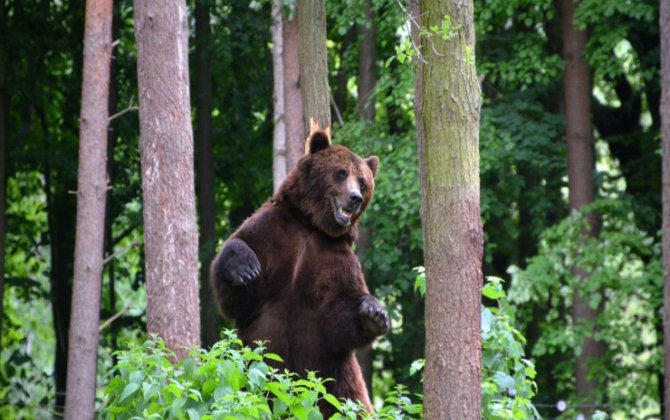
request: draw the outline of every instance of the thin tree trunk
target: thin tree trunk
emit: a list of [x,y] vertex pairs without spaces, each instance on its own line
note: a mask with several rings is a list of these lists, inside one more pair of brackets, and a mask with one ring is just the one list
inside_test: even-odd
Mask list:
[[0,354],[3,348],[2,340],[4,309],[3,311],[5,266],[4,262],[5,256],[5,228],[6,162],[6,150],[7,100],[7,96],[5,74],[5,64],[6,58],[5,49],[7,36],[6,31],[6,9],[5,0],[0,0]]
[[198,236],[197,232],[194,188],[193,139],[190,115],[190,103],[188,57],[188,16],[185,0],[135,0],[135,32],[137,47],[142,180],[147,299],[147,329],[149,334],[158,334],[180,359],[185,357],[191,347],[199,345],[200,325],[198,294]]
[[663,403],[665,420],[670,420],[670,0],[661,0],[660,5],[661,68],[662,91],[660,111],[661,117],[662,147],[663,217],[663,252],[664,274],[664,298],[663,321],[664,349],[664,373],[663,377],[664,387]]
[[350,27],[342,38],[339,50],[339,54],[341,58],[336,80],[336,87],[333,92],[334,105],[333,106],[343,117],[347,111],[347,100],[349,96],[348,87],[349,75],[346,71],[344,60],[344,56],[349,49],[357,40],[358,31],[355,24]]
[[421,169],[422,222],[427,283],[426,306],[426,360],[424,384],[424,414],[426,419],[472,419],[481,417],[481,363],[480,308],[481,303],[483,236],[480,215],[479,144],[480,91],[473,58],[475,44],[472,1],[424,0],[419,3],[423,26],[428,27],[441,24],[445,16],[450,16],[454,24],[460,26],[453,39],[446,41],[437,36],[421,39],[421,50],[426,62],[422,65],[422,103],[416,115],[426,137],[419,137],[423,165]]
[[287,133],[285,117],[285,105],[286,99],[284,89],[283,34],[283,20],[280,0],[273,0],[272,5],[272,37],[273,49],[272,53],[273,69],[273,92],[274,114],[273,149],[273,191],[276,192],[286,177],[288,172],[287,151]]
[[302,94],[300,86],[299,39],[298,19],[294,17],[292,20],[285,16],[283,16],[282,28],[283,32],[283,59],[284,93],[285,100],[284,107],[286,134],[287,167],[289,172],[295,166],[300,158],[304,156],[304,144],[306,136],[303,123],[304,119],[304,115]]
[[[65,405],[65,401],[68,355],[68,341],[72,294],[71,276],[73,271],[74,241],[76,205],[72,195],[68,194],[63,187],[64,181],[56,176],[56,171],[52,171],[47,157],[53,148],[49,140],[50,135],[44,114],[40,116],[44,137],[46,141],[44,159],[44,188],[47,205],[47,215],[51,261],[49,274],[51,289],[51,302],[55,342],[54,372],[55,396],[54,410],[58,413],[62,413]],[[57,419],[62,416],[57,414]]]
[[372,95],[376,82],[376,57],[377,53],[376,48],[376,22],[372,5],[372,0],[365,0],[365,18],[369,26],[361,25],[360,30],[362,37],[362,42],[359,57],[359,69],[358,100],[359,114],[362,119],[373,123],[375,118],[375,103],[372,99]]
[[313,125],[330,130],[331,125],[329,88],[328,81],[327,53],[326,44],[326,23],[325,0],[297,0],[298,11],[299,45],[300,79],[303,102],[304,114],[303,128],[308,134]]
[[[361,119],[370,125],[374,124],[375,114],[375,103],[371,95],[376,83],[376,73],[375,69],[376,57],[376,24],[371,0],[365,0],[365,15],[368,26],[363,25],[359,28],[362,36],[362,42],[359,57],[358,104],[358,109]],[[368,345],[356,352],[370,398],[372,395],[372,389],[373,371],[372,367],[373,357],[372,345]],[[356,250],[359,259],[364,256],[370,246],[372,233],[367,226],[361,225],[359,229],[359,237]],[[364,276],[369,279],[369,270],[364,268]]]
[[202,331],[201,336],[203,345],[211,346],[218,341],[221,324],[221,319],[213,298],[213,293],[209,279],[209,268],[216,242],[215,219],[216,215],[212,127],[211,113],[212,109],[212,81],[210,61],[208,50],[210,42],[210,7],[204,0],[197,0],[195,8],[196,40],[197,126],[196,136],[198,155],[197,167],[198,173],[198,200],[200,227],[201,278],[200,289]]
[[105,203],[107,189],[106,168],[109,82],[110,72],[112,16],[112,0],[87,0],[84,39],[84,57],[80,130],[79,165],[77,199],[77,223],[75,245],[75,260],[73,294],[69,345],[65,417],[92,419],[95,413],[95,400],[99,319],[103,262]]
[[[586,31],[576,29],[573,24],[575,4],[573,0],[562,0],[563,52],[565,61],[564,80],[567,156],[569,191],[569,207],[571,211],[576,211],[592,202],[594,190],[593,178],[594,162],[590,99],[591,93],[591,80],[588,66],[584,56],[587,39]],[[588,368],[589,360],[601,357],[604,353],[604,346],[591,336],[585,338],[580,345],[582,350],[575,362],[576,395],[584,398],[601,385],[597,379],[589,379]],[[576,290],[573,296],[573,306],[572,313],[574,322],[595,322],[598,312],[590,307]],[[589,229],[583,235],[593,236],[597,228],[597,220],[595,215],[589,215]],[[576,266],[573,271],[580,277],[581,282],[588,281],[588,272]]]
[[[107,163],[106,168],[109,187],[107,191],[105,206],[105,236],[104,245],[105,249],[104,254],[106,258],[113,255],[114,251],[113,230],[112,230],[114,219],[112,212],[113,187],[114,171],[114,151],[116,144],[116,132],[114,121],[109,121],[107,133]],[[108,285],[107,298],[108,296],[107,307],[111,314],[116,314],[115,277],[115,262],[113,257],[104,265],[107,271]],[[109,115],[115,115],[118,99],[116,76],[117,74],[117,67],[116,60],[110,60],[110,74],[108,108]],[[117,40],[119,35],[120,15],[120,4],[117,2],[112,11],[112,41]],[[113,332],[109,335],[110,343],[110,348],[113,352],[118,349],[117,340],[117,335]],[[112,355],[113,363],[116,364],[117,359],[114,353]]]

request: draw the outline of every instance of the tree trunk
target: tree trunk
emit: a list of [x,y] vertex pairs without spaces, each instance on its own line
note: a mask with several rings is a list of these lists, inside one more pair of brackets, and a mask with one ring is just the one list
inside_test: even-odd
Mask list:
[[272,52],[273,70],[273,94],[274,116],[273,145],[273,192],[278,191],[279,187],[285,179],[288,172],[287,153],[287,133],[285,117],[285,105],[286,99],[284,89],[283,36],[283,20],[280,0],[273,0],[272,5],[272,38],[273,48]]
[[359,59],[358,104],[359,114],[362,119],[369,122],[374,123],[375,115],[375,104],[372,95],[376,82],[376,23],[372,6],[372,0],[365,0],[365,16],[368,26],[361,25],[360,30],[362,41]]
[[663,397],[664,415],[665,420],[670,420],[670,0],[661,0],[660,5],[661,68],[662,91],[660,111],[661,117],[662,146],[663,224],[663,252],[664,274],[664,307],[663,311],[664,361],[664,393]]
[[188,16],[185,0],[135,0],[135,31],[137,47],[142,180],[147,299],[147,329],[149,334],[158,334],[180,359],[185,357],[191,347],[199,345],[200,327],[198,295],[198,241],[195,205],[193,159],[193,140],[191,123],[188,60]]
[[347,113],[347,102],[349,95],[348,88],[349,74],[345,65],[344,56],[349,49],[357,40],[357,29],[355,25],[352,25],[343,36],[339,47],[340,64],[337,72],[335,89],[331,89],[334,104],[332,105],[342,117]]
[[421,51],[426,61],[421,68],[421,104],[415,115],[425,137],[419,136],[419,149],[422,154],[421,178],[422,222],[427,283],[426,306],[426,359],[424,385],[424,417],[430,419],[472,419],[481,417],[481,356],[480,315],[482,276],[483,235],[480,216],[479,153],[478,145],[480,105],[480,90],[472,57],[475,45],[472,1],[425,0],[420,2],[422,25],[427,28],[441,24],[445,16],[450,16],[454,25],[461,25],[453,39],[446,41],[437,36],[421,38]]
[[[71,311],[72,287],[70,279],[72,275],[74,251],[75,214],[76,212],[75,201],[71,195],[66,192],[62,185],[57,184],[64,182],[55,176],[47,161],[44,168],[45,180],[44,188],[47,201],[48,224],[51,262],[50,268],[51,301],[55,341],[54,375],[55,389],[55,411],[62,413],[65,403],[68,356],[68,340]],[[49,145],[45,157],[46,162],[50,147]],[[45,137],[49,135],[45,128]]]
[[105,203],[107,188],[106,168],[109,84],[111,51],[112,0],[87,0],[84,41],[84,60],[80,128],[79,165],[77,199],[77,222],[75,244],[75,260],[72,309],[70,324],[65,418],[93,418],[95,413],[95,400],[99,319],[103,260]]
[[[573,25],[573,19],[575,4],[573,0],[562,0],[561,12],[562,16],[563,52],[565,61],[564,80],[567,156],[569,191],[569,211],[576,211],[592,202],[594,189],[593,178],[594,162],[590,99],[591,95],[591,78],[584,54],[587,38],[586,31],[576,29]],[[600,386],[599,380],[589,380],[588,369],[589,360],[601,357],[604,353],[604,346],[591,336],[585,338],[581,344],[582,351],[575,361],[576,392],[578,396],[585,397]],[[573,295],[573,308],[572,313],[574,322],[594,322],[598,314],[576,291]],[[597,227],[596,215],[589,215],[589,228],[583,235],[594,235]],[[576,266],[573,271],[579,276],[581,282],[588,281],[588,273]]]
[[201,338],[204,346],[211,346],[218,341],[221,324],[221,320],[209,279],[209,268],[216,242],[215,219],[216,215],[212,128],[211,112],[212,108],[212,80],[209,51],[210,37],[210,7],[204,0],[197,0],[195,7],[196,47],[196,66],[197,100],[196,108],[197,120],[197,127],[196,136],[198,155],[197,165],[198,175],[198,200],[200,227],[200,240],[201,272],[200,293],[201,307],[200,312],[202,328]]
[[273,190],[277,191],[286,176],[304,154],[304,147],[305,133],[303,125],[303,104],[302,95],[299,84],[300,75],[298,37],[298,24],[297,19],[290,19],[282,12],[280,0],[274,0],[272,6],[273,69],[274,87],[273,98],[274,104],[273,175]]
[[5,158],[6,148],[7,104],[7,96],[5,76],[5,48],[7,36],[6,31],[6,6],[4,0],[0,0],[0,354],[3,348],[2,340],[4,309],[4,288],[5,266],[4,262],[5,256],[5,219],[6,169]]
[[[105,205],[105,228],[104,253],[106,259],[114,254],[113,225],[115,215],[112,213],[112,209],[114,169],[114,152],[116,144],[116,128],[114,122],[110,120],[108,124],[107,135],[107,159],[106,168],[109,187],[108,186]],[[115,278],[115,259],[111,258],[104,267],[107,271],[108,285],[107,298],[108,296],[107,306],[108,310],[112,315],[116,313]],[[117,67],[116,60],[110,60],[110,75],[109,88],[108,111],[109,115],[115,115],[118,99],[116,76],[117,76]],[[116,40],[119,36],[120,16],[120,6],[118,2],[113,6],[112,13],[112,41]],[[118,349],[117,340],[117,335],[113,332],[109,335],[110,345],[110,349],[113,353]],[[116,364],[117,358],[112,354],[113,363]]]
[[303,126],[305,133],[309,133],[313,125],[323,129],[330,129],[331,125],[327,59],[326,38],[326,23],[325,0],[297,0],[298,11],[299,45],[300,79],[300,85],[302,93],[304,116]]
[[303,124],[304,118],[303,102],[300,84],[299,41],[298,19],[294,17],[292,20],[285,16],[282,17],[283,43],[283,60],[284,94],[285,99],[284,106],[284,119],[286,127],[286,137],[287,165],[288,171],[295,167],[299,159],[304,156],[304,144],[306,136]]

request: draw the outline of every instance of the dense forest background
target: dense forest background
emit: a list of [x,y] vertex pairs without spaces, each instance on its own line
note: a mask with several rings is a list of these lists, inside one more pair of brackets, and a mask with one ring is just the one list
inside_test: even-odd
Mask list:
[[[480,133],[481,215],[484,226],[484,275],[501,278],[518,328],[525,337],[525,355],[535,363],[537,391],[533,404],[547,418],[561,416],[560,401],[568,401],[573,413],[596,407],[617,418],[659,417],[662,411],[663,369],[661,229],[660,54],[658,1],[583,0],[577,3],[573,22],[588,33],[585,55],[591,80],[586,88],[591,107],[594,160],[592,180],[595,201],[586,209],[598,214],[593,236],[583,237],[587,216],[569,213],[564,89],[563,18],[558,1],[475,0],[476,62],[482,93]],[[78,152],[84,22],[84,7],[81,1],[0,0],[0,129],[5,144],[1,154],[5,186],[4,277],[0,277],[1,305],[0,413],[7,416],[48,417],[63,411],[73,274]],[[333,142],[347,146],[360,155],[377,154],[381,163],[374,200],[361,223],[370,231],[370,243],[360,255],[370,288],[384,303],[392,319],[392,332],[375,344],[372,356],[372,395],[380,399],[398,384],[421,393],[420,376],[410,374],[411,363],[424,356],[424,299],[415,289],[416,268],[423,265],[419,171],[413,102],[415,56],[410,36],[409,5],[401,0],[331,0],[326,3],[329,82],[332,96]],[[211,100],[212,159],[203,159],[196,141],[196,186],[204,182],[201,167],[208,164],[214,176],[215,240],[200,241],[200,261],[207,261],[228,235],[272,194],[273,126],[271,2],[211,0],[208,4],[210,32],[191,30],[191,68],[197,68],[195,49],[205,49],[212,83],[205,83],[191,70],[193,115],[201,97]],[[145,340],[146,305],[136,59],[132,1],[114,1],[113,54],[111,77],[107,208],[98,372],[98,386],[108,383],[115,351]],[[586,398],[578,398],[573,368],[583,339],[593,330],[604,351],[588,365],[599,386]],[[572,297],[577,287],[597,314],[586,323],[573,321]],[[361,106],[359,84],[372,73],[373,88],[367,106],[375,105],[372,115]],[[589,272],[586,289],[576,279],[575,264]],[[204,299],[203,316],[214,317],[214,325],[225,325]],[[195,2],[190,2],[191,28],[195,28]],[[203,345],[214,344],[203,332]],[[367,59],[372,69],[360,71]],[[196,137],[202,128],[194,122]]]

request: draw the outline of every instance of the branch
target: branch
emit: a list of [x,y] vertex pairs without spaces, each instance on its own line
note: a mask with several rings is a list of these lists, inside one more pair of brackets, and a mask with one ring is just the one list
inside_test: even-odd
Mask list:
[[396,0],[403,13],[409,18],[410,28],[410,41],[413,47],[416,52],[418,58],[422,63],[427,64],[427,63],[420,51],[420,46],[415,45],[414,39],[411,35],[411,28],[412,24],[417,28],[419,37],[424,36],[430,41],[431,47],[433,51],[436,56],[443,56],[445,55],[440,53],[435,49],[435,44],[432,38],[432,34],[426,30],[421,27],[421,26],[414,17],[403,5],[401,0]]
[[137,240],[133,240],[128,246],[123,248],[118,251],[113,253],[103,260],[103,266],[105,265],[118,256],[126,252],[133,247],[139,244]]
[[130,306],[126,305],[123,309],[115,314],[104,322],[99,326],[99,332],[101,332],[107,327],[114,321],[125,314],[130,308]]
[[336,115],[338,121],[341,126],[344,124],[343,121],[343,119],[339,109],[336,103],[332,94],[333,93],[329,93],[329,96],[331,104],[333,107],[335,111]]
[[112,238],[112,246],[115,246],[122,240],[135,230],[138,227],[135,225],[131,225],[123,231],[117,236]]
[[138,110],[138,107],[133,104],[134,96],[131,96],[129,103],[127,108],[109,117],[109,121],[110,123],[115,119],[129,112]]

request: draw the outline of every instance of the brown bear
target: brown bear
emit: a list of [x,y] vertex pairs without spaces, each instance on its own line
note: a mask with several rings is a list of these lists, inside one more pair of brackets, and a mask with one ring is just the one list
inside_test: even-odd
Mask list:
[[[247,345],[257,340],[267,341],[268,351],[279,354],[284,360],[283,366],[294,372],[317,371],[320,376],[335,379],[326,383],[328,391],[339,398],[347,398],[363,403],[369,412],[372,408],[354,351],[370,343],[377,337],[389,331],[389,320],[379,301],[370,294],[365,283],[360,263],[351,248],[357,237],[358,220],[372,198],[379,159],[375,156],[363,159],[344,147],[330,145],[328,134],[317,130],[307,139],[307,153],[289,174],[277,193],[243,224],[226,242],[212,264],[212,282],[220,306],[225,316],[234,321],[240,337]],[[333,407],[324,403],[319,407],[325,416],[333,413]]]

